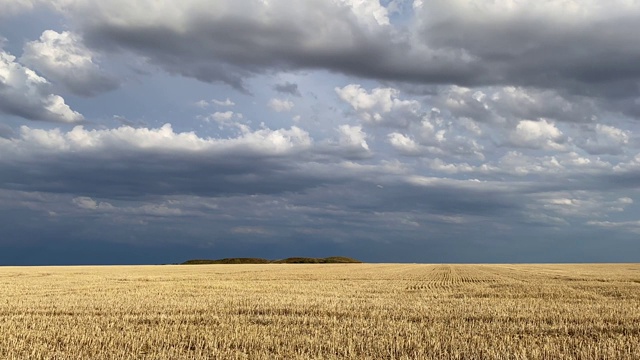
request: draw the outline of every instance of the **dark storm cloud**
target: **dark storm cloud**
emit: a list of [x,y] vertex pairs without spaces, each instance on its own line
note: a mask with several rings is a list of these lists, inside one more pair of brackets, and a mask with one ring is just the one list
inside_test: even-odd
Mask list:
[[629,96],[628,90],[637,91],[637,81],[640,71],[635,65],[640,59],[640,41],[633,34],[638,31],[640,11],[637,5],[615,1],[605,7],[596,2],[588,1],[577,2],[513,3],[500,1],[495,3],[478,4],[468,1],[427,1],[420,12],[420,39],[431,47],[463,49],[468,56],[481,63],[487,71],[478,77],[481,82],[509,83],[545,87],[563,87],[584,95]]
[[[208,11],[203,3],[195,0],[182,3],[177,9],[154,5],[150,7],[134,6],[125,14],[116,0],[95,9],[79,1],[70,3],[65,10],[77,16],[77,24],[91,47],[107,49],[125,49],[139,54],[167,71],[207,81],[222,81],[241,89],[245,77],[273,70],[322,69],[375,79],[425,83],[455,84],[467,86],[492,85],[513,85],[563,89],[580,95],[617,98],[637,95],[640,70],[636,65],[640,60],[640,43],[637,36],[640,13],[636,7],[617,3],[604,9],[592,1],[575,8],[557,3],[522,3],[509,8],[505,2],[477,6],[467,1],[428,1],[417,7],[410,26],[403,29],[397,28],[384,16],[377,16],[349,2],[318,1],[313,3],[274,1],[263,3],[244,1],[233,5],[221,3]],[[150,16],[160,21],[145,21]],[[566,21],[574,12],[575,20]]]
[[[102,13],[95,13],[95,20],[81,25],[86,42],[92,47],[106,49],[123,49],[140,54],[150,62],[170,72],[196,78],[206,82],[221,81],[238,88],[243,88],[246,77],[272,70],[307,69],[315,68],[349,72],[354,71],[365,73],[376,72],[377,63],[360,61],[373,56],[382,56],[390,40],[380,42],[381,38],[389,38],[389,34],[377,32],[373,35],[359,26],[347,7],[333,5],[327,2],[315,2],[322,11],[310,13],[306,4],[278,3],[274,5],[277,9],[268,15],[268,21],[261,20],[259,12],[248,12],[229,6],[229,16],[214,16],[190,11],[203,4],[186,4],[182,10],[186,12],[185,29],[177,32],[172,21],[142,24],[136,18],[145,14],[133,12],[122,24],[116,26],[108,20],[112,15],[110,6],[104,6]],[[249,6],[268,6],[272,5],[245,4]],[[160,11],[160,17],[165,9],[149,9]],[[316,46],[306,46],[317,42]]]

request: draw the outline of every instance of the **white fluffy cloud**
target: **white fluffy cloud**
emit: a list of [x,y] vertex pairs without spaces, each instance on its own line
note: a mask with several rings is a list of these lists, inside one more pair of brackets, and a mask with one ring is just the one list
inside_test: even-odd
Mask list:
[[228,98],[224,99],[226,100],[220,100],[214,99],[213,98],[212,103],[219,106],[235,106],[235,103]]
[[232,119],[234,112],[232,111],[227,111],[225,112],[216,112],[211,115],[212,119],[218,122],[224,122]]
[[526,120],[522,120],[517,125],[511,135],[510,139],[514,146],[535,148],[557,150],[564,150],[565,146],[564,143],[566,139],[562,132],[552,123],[545,120],[536,121]]
[[277,112],[284,112],[289,111],[294,108],[294,104],[292,101],[285,99],[280,99],[274,98],[269,100],[268,105],[271,109]]
[[389,25],[388,10],[380,4],[379,0],[339,0],[343,3],[350,7],[360,22],[369,25]]
[[20,61],[38,71],[51,80],[62,84],[75,94],[82,96],[93,96],[103,92],[115,89],[118,85],[117,81],[105,74],[95,61],[96,54],[84,46],[78,35],[68,31],[58,32],[51,30],[45,30],[39,40],[28,42],[24,45],[23,54]]
[[175,133],[169,123],[157,129],[135,128],[125,126],[114,129],[102,130],[87,130],[78,125],[68,132],[63,132],[58,129],[48,130],[35,129],[25,126],[20,127],[20,137],[9,139],[0,139],[0,147],[6,153],[13,153],[17,156],[32,157],[34,152],[47,151],[65,152],[72,151],[99,151],[114,147],[124,151],[128,149],[146,150],[190,152],[205,151],[215,153],[222,153],[233,150],[241,152],[252,152],[256,151],[266,154],[280,154],[295,150],[302,150],[311,146],[312,140],[307,132],[297,127],[276,130],[264,129],[249,131],[236,138],[224,139],[202,138],[192,132]]
[[389,142],[393,147],[402,153],[408,155],[419,155],[422,151],[420,145],[417,144],[415,140],[412,139],[408,136],[397,132],[393,132],[388,135]]
[[192,103],[196,106],[200,108],[206,108],[210,106],[225,107],[232,107],[236,105],[231,99],[227,98],[224,100],[213,99],[209,101],[202,99]]
[[338,129],[341,135],[339,141],[340,145],[359,148],[365,150],[367,153],[370,149],[368,144],[366,140],[367,136],[362,129],[362,127],[360,126],[341,125]]
[[18,63],[14,56],[0,49],[0,111],[8,114],[22,117],[27,119],[67,123],[73,123],[83,121],[83,116],[69,107],[61,96],[52,94],[51,84],[44,78],[36,74],[33,70]]
[[400,92],[394,88],[375,88],[369,91],[363,88],[358,84],[350,84],[341,88],[336,86],[335,91],[341,100],[348,103],[362,121],[368,124],[375,124],[399,127],[407,127],[411,122],[419,121],[420,117],[420,103],[415,100],[403,100],[399,98]]

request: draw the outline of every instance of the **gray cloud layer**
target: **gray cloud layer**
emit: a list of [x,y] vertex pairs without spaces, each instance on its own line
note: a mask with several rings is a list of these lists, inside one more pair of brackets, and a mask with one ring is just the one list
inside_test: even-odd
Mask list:
[[[640,42],[635,35],[640,29],[640,2],[616,0],[605,4],[595,0],[534,2],[445,0],[403,2],[387,8],[375,0],[221,1],[188,0],[176,3],[146,1],[37,0],[11,5],[12,15],[38,8],[56,15],[64,27],[33,31],[33,36],[7,40],[13,47],[0,53],[0,225],[11,237],[12,246],[49,228],[52,234],[71,236],[74,244],[87,240],[145,246],[172,236],[195,248],[258,249],[347,250],[384,260],[419,260],[418,252],[439,254],[444,260],[554,260],[627,259],[638,232],[637,186],[640,182],[640,139],[636,130],[640,107]],[[36,232],[28,228],[25,218],[39,219]],[[594,236],[606,237],[614,246],[608,247]],[[141,70],[132,81],[131,68]],[[116,127],[114,120],[132,125]]]
[[175,8],[158,3],[134,5],[117,1],[104,2],[98,8],[83,0],[65,2],[64,10],[79,19],[78,26],[92,47],[107,49],[125,49],[139,54],[168,71],[208,81],[222,81],[241,88],[245,77],[271,70],[324,69],[370,78],[425,83],[472,85],[514,85],[556,88],[588,96],[637,96],[640,71],[635,65],[640,59],[640,45],[636,36],[640,13],[637,5],[617,0],[605,9],[598,2],[584,1],[574,5],[555,3],[521,3],[509,5],[505,2],[481,5],[466,0],[414,2],[415,14],[406,27],[396,26],[390,21],[386,10],[373,1],[325,1],[303,2],[278,1],[262,2],[246,0],[230,3],[222,2],[206,7],[198,0],[185,1]]

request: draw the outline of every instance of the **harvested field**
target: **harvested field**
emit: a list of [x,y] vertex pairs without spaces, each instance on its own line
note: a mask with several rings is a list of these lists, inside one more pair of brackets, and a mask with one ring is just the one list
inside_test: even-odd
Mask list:
[[63,267],[2,267],[0,274],[0,359],[426,359],[640,359],[640,264],[532,265],[310,264],[263,264],[249,265]]

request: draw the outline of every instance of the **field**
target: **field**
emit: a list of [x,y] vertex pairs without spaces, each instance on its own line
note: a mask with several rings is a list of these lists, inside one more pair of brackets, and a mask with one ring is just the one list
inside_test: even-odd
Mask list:
[[526,265],[304,264],[244,265],[65,267],[0,267],[0,359],[524,359],[640,359],[640,264]]

